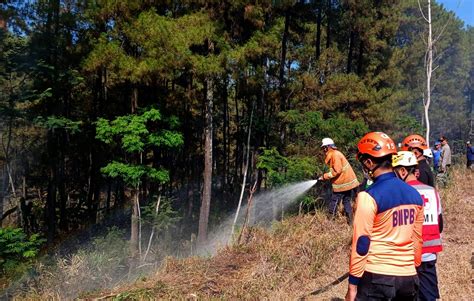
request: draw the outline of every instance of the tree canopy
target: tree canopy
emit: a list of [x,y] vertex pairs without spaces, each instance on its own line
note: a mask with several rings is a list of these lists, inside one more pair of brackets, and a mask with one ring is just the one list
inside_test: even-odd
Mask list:
[[[0,176],[0,213],[3,225],[22,227],[27,234],[42,233],[51,244],[68,234],[100,223],[117,211],[132,215],[131,226],[142,208],[151,215],[157,196],[168,197],[167,210],[177,214],[192,233],[198,233],[199,224],[212,224],[236,208],[248,151],[250,159],[246,181],[262,189],[308,178],[324,170],[319,141],[330,136],[353,163],[357,140],[368,131],[385,131],[399,143],[405,135],[423,132],[423,90],[425,86],[425,25],[416,0],[346,1],[341,0],[289,1],[61,1],[57,0],[27,1],[7,0],[0,4]],[[473,99],[473,29],[435,1],[432,14],[436,41],[431,113],[432,142],[442,134],[454,142],[466,139],[472,134],[470,119]]]

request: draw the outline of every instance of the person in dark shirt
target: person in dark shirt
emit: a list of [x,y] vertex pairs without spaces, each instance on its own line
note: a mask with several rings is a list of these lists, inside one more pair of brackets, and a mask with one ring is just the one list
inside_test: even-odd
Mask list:
[[474,169],[474,147],[472,146],[470,141],[467,141],[466,144],[466,150],[467,164],[467,168],[470,169]]
[[435,182],[433,173],[424,155],[424,150],[427,150],[429,147],[423,137],[419,135],[413,134],[415,135],[410,135],[405,138],[402,143],[402,151],[412,151],[415,155],[418,161],[418,169],[415,173],[417,177],[418,181],[419,181],[434,188]]

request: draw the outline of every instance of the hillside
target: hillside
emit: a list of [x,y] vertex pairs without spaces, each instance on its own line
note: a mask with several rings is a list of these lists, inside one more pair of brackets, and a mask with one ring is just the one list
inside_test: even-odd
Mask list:
[[[192,258],[180,259],[168,258],[161,268],[154,276],[135,283],[98,294],[86,294],[84,300],[101,299],[119,300],[178,299],[278,299],[283,300],[305,298],[309,300],[340,300],[345,296],[346,280],[315,296],[308,294],[330,283],[347,272],[350,237],[351,229],[347,226],[342,218],[331,221],[321,214],[312,215],[295,216],[274,224],[270,230],[251,229],[245,244],[220,250],[216,256],[209,258]],[[444,250],[439,257],[438,268],[441,293],[444,300],[471,300],[471,255],[474,238],[472,231],[474,211],[474,196],[472,189],[474,174],[470,173],[466,174],[464,169],[458,169],[453,172],[453,184],[441,192],[445,215]]]

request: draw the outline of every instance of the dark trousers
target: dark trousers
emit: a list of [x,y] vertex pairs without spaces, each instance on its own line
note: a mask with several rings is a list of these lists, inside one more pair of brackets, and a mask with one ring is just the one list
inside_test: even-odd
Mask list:
[[353,199],[355,194],[355,189],[351,189],[351,190],[340,192],[333,192],[331,198],[328,208],[330,214],[333,218],[336,214],[339,202],[342,201],[346,215],[347,215],[349,225],[350,224],[352,224],[353,215],[352,202]]
[[382,275],[368,272],[364,272],[357,289],[356,301],[417,301],[418,295],[419,281],[417,275],[411,276],[396,276]]
[[434,301],[440,297],[439,293],[437,276],[436,267],[436,260],[432,260],[434,261],[422,262],[421,264],[417,269],[420,284],[419,297],[419,301]]

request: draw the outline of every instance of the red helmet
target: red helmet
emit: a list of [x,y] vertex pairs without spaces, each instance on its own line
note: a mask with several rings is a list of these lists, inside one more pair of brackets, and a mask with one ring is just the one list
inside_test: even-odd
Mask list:
[[382,132],[370,132],[363,137],[359,142],[357,148],[358,146],[358,152],[357,157],[359,160],[361,155],[369,155],[378,158],[393,154],[397,154],[397,150],[395,144],[391,138],[386,134]]
[[403,151],[407,151],[411,148],[418,148],[422,150],[425,150],[429,148],[425,140],[422,136],[415,134],[407,136],[403,141],[402,144],[402,149]]

